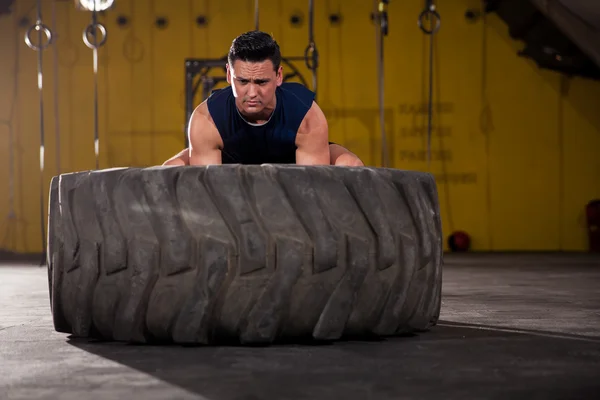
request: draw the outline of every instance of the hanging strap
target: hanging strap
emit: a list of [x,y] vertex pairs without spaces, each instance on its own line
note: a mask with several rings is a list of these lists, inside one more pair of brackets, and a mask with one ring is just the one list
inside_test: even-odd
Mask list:
[[313,92],[317,93],[317,71],[319,64],[319,56],[316,44],[314,37],[314,4],[313,0],[309,0],[308,5],[309,22],[308,33],[308,45],[305,51],[304,57],[307,68],[312,71],[312,88]]
[[[45,221],[44,217],[45,213],[44,190],[44,151],[45,141],[44,118],[43,83],[43,51],[52,43],[53,37],[52,30],[42,22],[42,15],[41,0],[37,0],[37,13],[36,22],[26,31],[24,39],[27,46],[37,52],[38,87],[39,95],[40,129],[40,211],[40,222],[43,253],[46,249],[46,242]],[[34,31],[38,31],[38,41],[36,45],[31,37]],[[47,37],[45,44],[42,39],[42,33]]]
[[[427,169],[430,170],[431,158],[431,147],[432,125],[433,103],[433,35],[438,32],[440,28],[441,20],[439,13],[437,12],[434,0],[426,0],[424,9],[420,14],[418,20],[418,26],[424,33],[430,36],[429,57],[429,78],[428,111],[427,145]],[[426,26],[425,21],[430,21],[430,27]],[[435,23],[431,21],[435,18]]]
[[[58,61],[59,57],[58,52],[58,46],[53,46],[53,70],[54,74],[53,78],[54,82],[54,108],[55,130],[55,153],[56,175],[60,175],[61,171],[61,143],[60,139],[61,133],[60,134],[59,91],[59,76]],[[52,6],[52,28],[55,32],[57,29],[56,6],[57,0],[54,0]]]
[[378,26],[376,31],[377,37],[378,78],[379,112],[381,148],[381,159],[382,167],[387,168],[389,165],[389,158],[386,133],[385,120],[385,114],[384,89],[385,85],[384,78],[384,39],[388,34],[388,19],[387,6],[390,0],[375,0],[376,12]]
[[[96,0],[93,2],[92,21],[84,30],[82,36],[84,44],[93,51],[93,62],[94,90],[93,94],[94,98],[94,102],[93,106],[94,112],[94,138],[95,160],[95,165],[96,169],[99,169],[99,149],[98,108],[98,49],[106,42],[107,36],[107,31],[104,25],[97,20]],[[101,34],[102,38],[98,43],[98,30]],[[89,36],[93,39],[90,41]]]
[[255,0],[254,17],[255,30],[258,31],[259,29],[259,0]]

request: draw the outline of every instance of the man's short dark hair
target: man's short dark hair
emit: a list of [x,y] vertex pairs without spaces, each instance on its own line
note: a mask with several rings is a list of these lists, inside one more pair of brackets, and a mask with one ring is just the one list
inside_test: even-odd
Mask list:
[[262,31],[249,31],[238,36],[233,41],[228,54],[228,61],[231,66],[237,59],[246,62],[262,62],[270,59],[273,64],[276,72],[279,67],[281,62],[281,55],[279,46],[272,36]]

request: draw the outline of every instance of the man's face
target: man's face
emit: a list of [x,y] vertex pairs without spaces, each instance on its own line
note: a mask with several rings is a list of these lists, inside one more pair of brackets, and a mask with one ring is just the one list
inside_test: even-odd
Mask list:
[[269,60],[261,62],[248,62],[237,60],[232,65],[227,64],[227,81],[231,84],[236,101],[236,105],[241,112],[248,115],[254,115],[259,114],[266,108],[272,108],[275,104],[275,92],[277,87],[281,85],[282,81],[282,69],[281,65],[275,72],[273,63]]

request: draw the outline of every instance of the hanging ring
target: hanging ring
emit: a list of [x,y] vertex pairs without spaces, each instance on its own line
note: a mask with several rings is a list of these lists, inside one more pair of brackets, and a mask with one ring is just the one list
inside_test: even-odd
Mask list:
[[[107,31],[102,23],[91,23],[84,29],[82,37],[85,44],[88,48],[93,49],[97,49],[102,46],[106,42],[107,36]],[[97,28],[98,28],[102,35],[102,40],[97,44]],[[93,35],[95,39],[93,43],[89,41],[88,35]]]
[[318,68],[318,52],[315,43],[310,43],[307,47],[304,55],[307,68],[314,71]]
[[[25,42],[30,49],[37,51],[42,50],[46,48],[51,44],[53,36],[52,32],[49,27],[48,27],[40,21],[30,27],[27,31],[25,35]],[[40,30],[44,33],[47,39],[46,43],[39,43],[38,45],[34,44],[31,38],[31,34],[35,31],[40,31]]]
[[[431,5],[420,13],[418,20],[418,26],[424,33],[429,35],[437,33],[440,28],[441,20],[440,15],[435,8],[435,5]],[[424,20],[434,17],[435,17],[436,21],[432,29],[425,28]]]

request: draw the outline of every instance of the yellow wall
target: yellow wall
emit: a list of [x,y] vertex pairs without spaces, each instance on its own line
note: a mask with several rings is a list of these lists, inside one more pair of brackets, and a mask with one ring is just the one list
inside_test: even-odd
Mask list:
[[[554,73],[538,69],[533,63],[516,55],[519,44],[508,37],[506,26],[493,15],[485,22],[467,23],[463,13],[480,2],[472,0],[438,2],[444,22],[435,42],[435,110],[432,172],[439,176],[439,189],[445,235],[458,228],[471,233],[475,250],[583,250],[587,248],[583,214],[585,202],[600,197],[600,113],[595,113],[600,95],[600,83],[577,78],[567,80]],[[187,57],[223,57],[234,36],[253,27],[253,0],[151,1],[116,0],[117,6],[101,18],[109,30],[109,40],[100,52],[99,94],[101,167],[157,165],[182,148],[184,111],[183,60]],[[363,0],[316,1],[316,40],[321,56],[318,100],[330,119],[331,139],[350,147],[370,165],[380,165],[376,66],[375,31],[369,17],[372,5]],[[17,26],[21,17],[35,18],[34,2],[17,0],[14,13],[0,17],[0,160],[1,214],[9,211],[8,134],[11,127],[14,134],[16,221],[3,221],[0,247],[23,252],[41,251],[39,211],[39,118],[36,82],[36,54],[23,43],[24,28]],[[56,3],[58,71],[55,77],[54,47],[44,52],[45,116],[46,140],[44,186],[45,203],[50,178],[57,174],[55,112],[57,104],[60,130],[60,162],[61,172],[94,169],[92,52],[82,43],[81,34],[91,14],[75,10],[71,1]],[[426,163],[418,159],[425,149],[424,132],[426,116],[422,111],[427,92],[428,41],[415,24],[424,1],[417,0],[390,3],[390,34],[386,39],[386,112],[392,161],[397,168],[426,170]],[[297,11],[307,17],[307,0],[261,0],[261,29],[274,33],[286,56],[302,56],[307,42],[307,25],[292,28],[288,18]],[[167,16],[170,24],[163,31],[153,26],[154,16]],[[43,20],[51,24],[53,1],[44,1]],[[326,16],[337,11],[344,17],[340,26],[331,26]],[[130,26],[121,29],[115,22],[120,13],[130,16]],[[209,15],[208,27],[195,26],[196,15]],[[298,62],[301,71],[310,79],[307,69]]]

